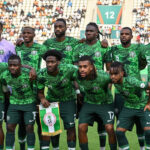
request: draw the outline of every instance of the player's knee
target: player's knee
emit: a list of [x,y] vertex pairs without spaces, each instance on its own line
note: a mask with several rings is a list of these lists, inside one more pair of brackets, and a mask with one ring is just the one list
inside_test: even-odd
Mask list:
[[80,134],[82,132],[86,133],[87,131],[87,126],[83,124],[79,124],[79,127],[78,127]]
[[7,127],[7,131],[10,132],[14,132],[15,130],[15,126],[14,126],[10,124],[8,124]]
[[33,125],[27,125],[26,128],[27,133],[29,133],[33,132],[34,128]]
[[114,126],[112,125],[106,125],[105,127],[108,134],[113,134],[114,132]]

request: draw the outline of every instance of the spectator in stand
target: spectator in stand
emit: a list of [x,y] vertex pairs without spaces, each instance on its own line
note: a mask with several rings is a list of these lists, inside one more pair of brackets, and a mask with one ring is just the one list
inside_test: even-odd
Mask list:
[[68,3],[68,7],[72,7],[72,3],[71,0],[69,0]]

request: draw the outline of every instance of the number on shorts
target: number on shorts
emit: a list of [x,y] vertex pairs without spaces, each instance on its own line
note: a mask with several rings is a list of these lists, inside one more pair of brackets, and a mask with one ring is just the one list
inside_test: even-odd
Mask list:
[[108,113],[111,121],[112,120],[114,119],[114,112],[110,111],[108,111]]

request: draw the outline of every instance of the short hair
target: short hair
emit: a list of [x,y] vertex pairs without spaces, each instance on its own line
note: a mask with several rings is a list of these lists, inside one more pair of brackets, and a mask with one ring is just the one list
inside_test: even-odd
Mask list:
[[22,28],[22,32],[25,31],[23,30],[28,28],[32,30],[34,34],[35,32],[35,28],[29,27],[31,26],[27,26]]
[[117,73],[119,69],[122,69],[120,70],[124,72],[124,76],[128,76],[127,75],[124,68],[124,64],[120,62],[117,61],[113,62],[110,66],[110,68],[114,68]]
[[21,60],[19,56],[14,54],[9,57],[8,62],[11,60],[15,60],[15,59],[19,60],[19,61],[21,64]]
[[55,56],[57,60],[61,61],[62,57],[62,53],[56,50],[48,50],[43,56],[43,58],[46,62],[46,58],[49,56]]
[[78,62],[83,61],[88,61],[92,64],[90,65],[94,65],[94,60],[90,57],[92,56],[85,55],[81,57],[80,58],[78,61]]
[[3,23],[1,21],[0,24],[1,29],[3,29]]
[[59,21],[63,22],[65,25],[66,27],[66,20],[62,18],[58,18],[56,21],[56,22]]
[[95,22],[91,22],[86,25],[88,26],[94,26],[96,29],[98,33],[97,39],[99,40],[100,39],[99,34],[102,35],[103,35],[99,30],[98,26]]
[[132,36],[132,29],[129,27],[124,27],[120,30],[126,29],[130,31],[130,32]]

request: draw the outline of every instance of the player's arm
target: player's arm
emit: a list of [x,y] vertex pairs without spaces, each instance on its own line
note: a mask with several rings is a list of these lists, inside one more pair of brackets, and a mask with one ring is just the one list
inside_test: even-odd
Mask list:
[[38,92],[38,96],[42,104],[45,108],[49,107],[50,104],[48,100],[46,100],[44,93],[44,89],[39,89]]
[[29,76],[29,77],[31,81],[35,80],[37,76],[36,73],[35,69],[32,67],[28,65],[22,65],[23,69],[24,68],[30,69]]

